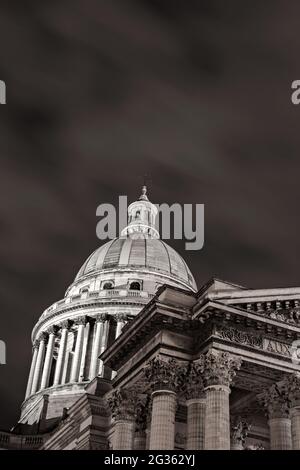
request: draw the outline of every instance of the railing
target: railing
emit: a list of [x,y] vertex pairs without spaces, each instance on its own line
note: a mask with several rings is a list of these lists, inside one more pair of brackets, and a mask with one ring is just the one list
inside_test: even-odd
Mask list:
[[45,440],[47,436],[28,436],[15,434],[3,431],[4,432],[0,432],[0,448],[9,449],[37,449],[41,447]]
[[150,300],[154,297],[154,294],[150,294],[145,291],[138,291],[122,289],[106,289],[108,290],[93,291],[93,292],[78,294],[73,296],[67,297],[55,303],[45,310],[42,316],[43,317],[47,316],[50,312],[57,310],[62,307],[76,302],[80,300],[98,299],[106,298],[119,297],[132,297]]

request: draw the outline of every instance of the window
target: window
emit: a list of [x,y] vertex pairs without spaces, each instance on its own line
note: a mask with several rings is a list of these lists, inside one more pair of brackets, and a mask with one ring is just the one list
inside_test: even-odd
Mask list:
[[83,287],[80,291],[81,294],[89,292],[89,288],[87,287]]
[[136,219],[140,218],[140,211],[138,211],[140,210],[136,211],[135,218]]
[[112,282],[105,282],[103,285],[103,289],[107,290],[112,289],[114,288],[112,287],[114,287]]
[[131,282],[130,285],[130,290],[135,290],[140,291],[141,289],[141,284],[139,282],[135,281],[136,282]]

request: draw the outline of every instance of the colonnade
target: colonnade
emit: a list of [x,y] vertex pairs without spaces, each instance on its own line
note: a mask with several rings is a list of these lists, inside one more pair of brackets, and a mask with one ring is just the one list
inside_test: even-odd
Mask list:
[[[115,391],[109,399],[109,404],[112,411],[113,423],[112,448],[118,450],[127,450],[143,446],[152,450],[169,450],[174,449],[175,441],[175,421],[179,395],[185,398],[187,409],[187,420],[186,449],[200,450],[205,449],[230,449],[230,419],[229,402],[230,384],[241,363],[239,359],[226,353],[216,353],[212,352],[202,356],[197,362],[183,366],[173,359],[165,360],[158,357],[150,361],[145,367],[144,374],[152,389],[147,412],[140,404],[141,399],[145,402],[145,396],[139,397],[134,388]],[[126,431],[127,435],[126,441],[121,434]],[[141,419],[141,408],[143,415]]]
[[[26,392],[25,399],[37,392],[51,386],[56,386],[68,383],[76,383],[88,380],[92,380],[97,375],[103,376],[104,373],[102,361],[99,360],[99,355],[107,348],[111,332],[112,327],[114,339],[120,334],[123,327],[127,320],[126,314],[109,315],[107,314],[100,314],[95,317],[82,316],[72,320],[64,321],[56,325],[52,326],[46,331],[41,333],[33,345],[33,354]],[[70,331],[74,334],[74,341],[71,350],[68,345]]]
[[[111,445],[114,450],[144,449],[157,450],[173,450],[175,445],[175,432],[176,410],[179,402],[184,398],[187,410],[186,436],[185,449],[196,450],[240,450],[244,448],[245,440],[250,428],[247,422],[238,417],[230,418],[229,396],[233,379],[241,365],[240,359],[228,353],[210,351],[198,360],[184,367],[172,359],[166,360],[158,357],[147,364],[144,370],[145,377],[151,385],[151,393],[139,395],[133,386],[114,391],[108,400],[112,413],[112,431]],[[269,419],[270,443],[271,449],[300,449],[300,378],[291,374],[284,382],[282,395],[273,391],[279,388],[274,386],[259,398],[263,410],[267,411]]]
[[300,374],[288,374],[281,382],[274,384],[267,390],[259,396],[259,400],[265,410],[268,420],[270,432],[270,447],[274,450],[300,450]]

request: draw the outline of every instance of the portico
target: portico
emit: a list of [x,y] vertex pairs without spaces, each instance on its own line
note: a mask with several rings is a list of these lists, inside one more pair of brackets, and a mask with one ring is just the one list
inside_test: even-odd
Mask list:
[[[293,344],[300,336],[297,312],[299,293],[275,292],[234,290],[230,285],[223,284],[223,296],[213,297],[216,284],[212,283],[198,296],[176,288],[162,287],[152,302],[143,309],[139,316],[127,325],[122,334],[101,356],[105,365],[117,371],[113,384],[113,394],[130,388],[147,394],[149,403],[144,418],[149,439],[143,439],[143,448],[154,449],[234,450],[251,449],[298,449],[300,440],[300,393],[299,365],[293,356]],[[135,410],[131,409],[131,438],[127,448],[132,448],[137,431]],[[114,417],[111,424],[116,428]]]

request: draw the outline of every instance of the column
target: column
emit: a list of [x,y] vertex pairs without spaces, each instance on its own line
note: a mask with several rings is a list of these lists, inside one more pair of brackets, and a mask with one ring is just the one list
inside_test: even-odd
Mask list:
[[103,337],[104,329],[104,323],[106,319],[106,315],[105,314],[101,314],[96,317],[95,331],[92,351],[90,367],[89,375],[89,379],[91,380],[98,375],[99,365],[98,367],[99,361],[100,349],[101,341]]
[[114,430],[112,438],[112,444],[113,450],[133,450],[133,445],[135,426],[135,420],[134,407],[136,398],[136,394],[134,390],[126,388],[114,391],[108,399],[108,402],[112,412],[112,417],[114,421]]
[[71,322],[67,321],[61,324],[61,335],[59,348],[56,366],[53,385],[59,385],[61,382],[63,367],[65,359],[67,341],[68,331],[70,327],[70,323]]
[[297,374],[290,374],[285,380],[283,385],[287,392],[290,405],[291,430],[292,438],[292,450],[300,450],[300,376]]
[[86,324],[84,330],[84,334],[82,350],[81,359],[79,369],[79,376],[78,381],[81,382],[85,380],[86,361],[88,360],[87,354],[88,350],[88,347],[90,339],[90,335],[91,323],[92,319],[90,317],[86,317]]
[[175,431],[175,417],[177,401],[176,396],[177,373],[178,363],[173,359],[163,359],[157,356],[148,363],[144,371],[146,378],[150,383],[153,389],[152,396],[152,404],[151,423],[149,448],[152,450],[170,450],[174,449]]
[[187,433],[186,450],[204,450],[205,422],[206,403],[204,387],[202,377],[202,373],[201,366],[198,364],[193,362],[182,368],[182,372],[181,381],[183,385],[183,392],[186,400],[187,412]]
[[39,345],[36,363],[35,370],[34,372],[32,385],[31,394],[33,394],[38,391],[40,382],[42,369],[43,365],[45,350],[45,344],[47,335],[44,332],[39,339]]
[[86,318],[84,317],[80,317],[80,318],[75,320],[75,324],[78,325],[77,332],[76,344],[73,359],[71,373],[70,382],[77,382],[79,378],[79,372],[82,352],[84,335],[84,330],[86,322]]
[[33,346],[33,353],[30,371],[28,381],[26,390],[25,399],[29,397],[31,394],[32,385],[34,373],[36,365],[36,363],[38,352],[38,344],[36,341]]
[[289,408],[287,391],[281,384],[273,384],[270,388],[261,394],[258,398],[260,402],[264,407],[267,415],[270,433],[270,446],[271,450],[292,450],[292,443],[291,420],[289,414]]
[[123,313],[115,315],[115,318],[117,322],[115,338],[119,338],[118,337],[121,333],[124,326],[126,322],[127,317],[126,314],[121,314]]
[[48,387],[51,368],[53,359],[53,355],[55,340],[55,336],[57,329],[56,327],[51,327],[48,331],[48,341],[45,359],[41,382],[41,388],[42,390]]
[[[127,317],[126,314],[121,314],[123,313],[115,315],[115,318],[117,322],[115,337],[116,340],[119,337],[126,322]],[[114,371],[112,373],[112,379],[118,374],[116,373],[118,372]]]
[[240,417],[236,416],[232,418],[231,423],[231,450],[244,450],[244,448],[247,436],[249,431],[251,427],[247,422]]
[[200,358],[203,370],[203,378],[205,387],[206,397],[205,432],[204,446],[205,450],[230,450],[230,414],[229,403],[230,385],[237,371],[241,365],[241,359],[224,352],[211,350]]
[[300,450],[300,405],[296,407],[294,406],[293,406],[290,413],[291,419],[292,443],[292,446],[293,450]]
[[[103,314],[104,321],[102,339],[101,337],[100,346],[100,352],[99,356],[104,352],[107,347],[108,343],[109,327],[109,321],[108,316],[107,314]],[[100,358],[99,363],[98,375],[103,378],[104,372],[103,362]]]

